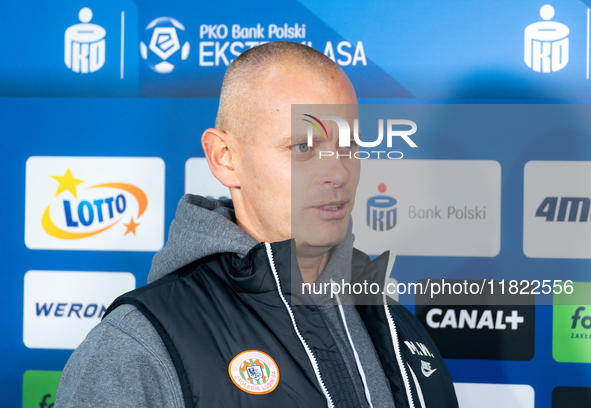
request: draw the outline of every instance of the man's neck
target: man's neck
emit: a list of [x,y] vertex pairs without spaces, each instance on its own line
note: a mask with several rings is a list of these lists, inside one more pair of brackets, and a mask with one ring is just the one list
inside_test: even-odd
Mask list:
[[311,255],[307,256],[302,254],[301,256],[298,252],[297,258],[301,273],[302,277],[304,283],[315,283],[322,273],[326,266],[330,257],[328,250],[322,253],[317,255]]

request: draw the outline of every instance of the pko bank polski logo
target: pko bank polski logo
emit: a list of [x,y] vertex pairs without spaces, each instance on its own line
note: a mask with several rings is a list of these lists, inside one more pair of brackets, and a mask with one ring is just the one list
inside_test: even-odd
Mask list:
[[[349,123],[345,119],[335,116],[321,116],[320,118],[307,114],[303,114],[306,118],[301,119],[310,124],[307,128],[307,148],[313,147],[314,143],[314,129],[316,129],[320,137],[320,141],[324,138],[328,139],[328,132],[325,125],[322,121],[334,121],[338,127],[338,146],[342,148],[350,148],[352,145],[351,136],[353,136],[354,142],[359,146],[365,148],[374,148],[382,144],[384,137],[384,119],[378,119],[378,135],[374,141],[362,140],[359,133],[359,119],[353,119],[353,133]],[[410,137],[417,131],[417,126],[415,122],[409,120],[399,119],[388,119],[386,126],[386,139],[388,148],[393,147],[393,137],[400,137],[412,148],[418,147]],[[352,152],[344,152],[324,151],[320,150],[318,153],[320,160],[324,157],[333,157],[337,158],[345,157],[359,159],[368,159],[372,158],[383,159],[402,159],[403,153],[399,151],[371,150],[367,150]],[[396,127],[398,126],[409,127],[411,129],[401,129]]]
[[397,201],[392,197],[385,195],[384,194],[387,188],[383,182],[378,185],[378,191],[382,194],[380,195],[371,197],[367,201],[367,213],[366,222],[369,227],[376,231],[388,231],[395,227],[396,223],[396,205]]
[[135,289],[136,284],[134,275],[127,272],[82,272],[60,271],[28,271],[24,278],[23,343],[29,348],[58,349],[74,349],[82,342],[88,333],[101,319],[109,306],[116,297],[128,291]]
[[553,7],[547,4],[541,7],[540,11],[540,15],[544,21],[534,23],[527,26],[525,30],[524,58],[527,66],[536,72],[549,73],[558,71],[562,69],[568,64],[569,58],[569,42],[568,35],[570,31],[566,25],[555,21],[549,21],[554,17],[555,11]]
[[25,244],[32,249],[110,250],[155,251],[162,247],[164,238],[164,162],[159,158],[109,158],[87,157],[29,157],[26,167]]
[[105,58],[106,41],[105,43],[106,30],[99,25],[90,23],[93,16],[92,9],[85,7],[80,10],[78,16],[81,23],[73,25],[66,29],[65,34],[65,42],[64,57],[66,66],[74,72],[85,74],[95,72],[102,68],[105,62]]
[[494,257],[500,252],[501,168],[499,162],[484,160],[366,160],[362,162],[356,196],[357,205],[352,210],[353,230],[358,248],[367,253],[377,254],[390,249],[401,255],[420,256],[473,256]]
[[591,161],[528,161],[524,168],[523,251],[526,256],[536,258],[568,258],[591,259],[591,186],[588,181],[591,176]]
[[181,48],[179,34],[183,35],[186,27],[174,18],[166,17],[159,17],[148,24],[145,30],[149,33],[151,30],[151,36],[148,42],[148,47],[145,42],[140,42],[140,53],[142,58],[147,61],[151,69],[159,73],[164,74],[172,72],[176,66],[171,61],[177,62],[178,58],[174,58],[175,53],[180,50],[180,60],[184,61],[188,58],[190,51],[190,43],[185,40]]

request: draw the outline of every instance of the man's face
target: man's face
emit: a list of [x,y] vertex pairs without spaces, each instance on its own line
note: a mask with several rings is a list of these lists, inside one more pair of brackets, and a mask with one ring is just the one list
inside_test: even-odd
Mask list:
[[[291,104],[336,104],[357,105],[356,96],[348,79],[337,71],[322,75],[312,72],[275,66],[261,82],[261,93],[257,99],[255,126],[251,127],[253,134],[241,139],[239,157],[240,195],[243,207],[242,213],[237,213],[240,224],[250,223],[247,229],[254,230],[259,239],[271,242],[295,238],[299,253],[303,251],[327,250],[342,241],[345,236],[359,178],[359,160],[340,157],[336,160],[336,152],[345,153],[352,151],[338,146],[338,128],[334,122],[325,121],[328,137],[314,142],[314,148],[306,150],[306,133],[292,134],[291,119]],[[333,110],[310,112],[310,114],[340,116],[352,122],[352,108],[337,112]],[[319,150],[335,152],[335,156],[319,158]]]

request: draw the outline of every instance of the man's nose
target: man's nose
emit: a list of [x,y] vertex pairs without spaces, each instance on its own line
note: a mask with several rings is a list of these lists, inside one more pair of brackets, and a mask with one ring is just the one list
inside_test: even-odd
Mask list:
[[321,177],[324,184],[330,185],[330,187],[340,187],[347,184],[351,178],[351,173],[349,169],[346,165],[346,163],[349,159],[349,152],[335,152],[335,155],[330,157],[324,157],[320,160],[325,161],[324,171]]

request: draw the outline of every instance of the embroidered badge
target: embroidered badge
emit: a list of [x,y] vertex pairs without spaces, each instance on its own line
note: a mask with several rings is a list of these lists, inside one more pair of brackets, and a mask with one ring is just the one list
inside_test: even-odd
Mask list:
[[279,381],[279,370],[274,360],[267,354],[257,350],[247,350],[235,356],[230,363],[228,369],[230,377],[236,386],[243,391],[253,394],[264,394],[272,392],[276,387]]

